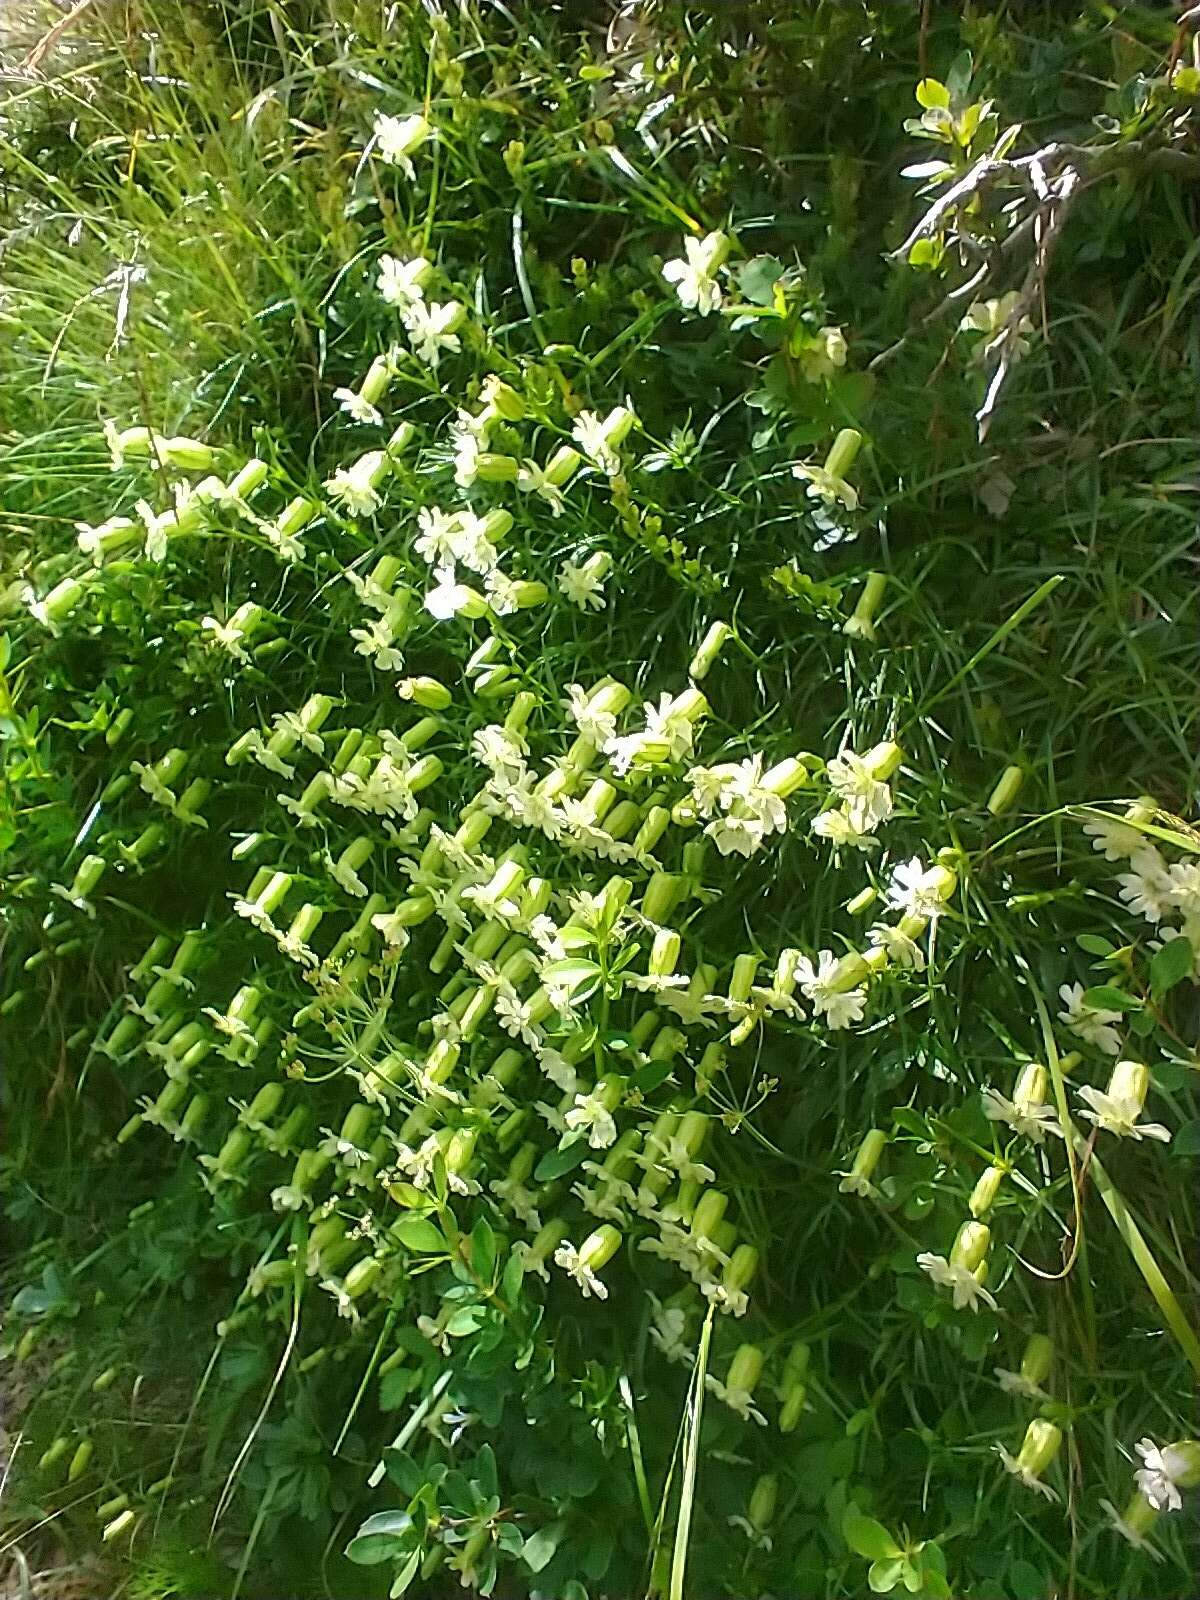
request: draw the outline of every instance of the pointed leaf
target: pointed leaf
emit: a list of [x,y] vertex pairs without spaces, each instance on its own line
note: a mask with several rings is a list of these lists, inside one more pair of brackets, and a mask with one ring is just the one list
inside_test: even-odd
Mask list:
[[1196,958],[1190,939],[1181,935],[1170,940],[1153,956],[1150,966],[1151,988],[1155,998],[1161,997],[1177,984],[1192,973]]

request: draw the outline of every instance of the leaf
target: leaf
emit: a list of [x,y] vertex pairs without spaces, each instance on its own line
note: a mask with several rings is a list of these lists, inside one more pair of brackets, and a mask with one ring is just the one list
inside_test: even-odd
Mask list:
[[916,85],[915,96],[919,104],[926,109],[941,108],[948,109],[950,105],[950,94],[948,88],[939,80],[927,76]]
[[782,264],[775,256],[763,255],[754,257],[742,266],[736,276],[739,289],[744,298],[753,304],[764,307],[772,305],[774,298],[774,287],[784,272]]
[[386,1412],[397,1409],[419,1380],[420,1374],[414,1369],[398,1365],[382,1375],[379,1386],[379,1409]]
[[1182,980],[1191,975],[1195,962],[1195,954],[1190,939],[1182,935],[1169,940],[1153,957],[1150,964],[1151,991],[1156,999],[1161,997]]
[[557,1521],[537,1530],[525,1540],[522,1558],[533,1573],[540,1573],[553,1557],[562,1539],[566,1526],[565,1522]]
[[389,1591],[390,1600],[396,1600],[405,1593],[418,1571],[422,1557],[422,1550],[418,1549],[413,1551],[398,1572]]
[[654,1061],[641,1068],[631,1076],[629,1080],[631,1087],[644,1093],[648,1093],[665,1081],[671,1074],[672,1068],[671,1063],[666,1061]]
[[1083,996],[1083,1004],[1094,1009],[1117,1011],[1125,1013],[1141,1010],[1142,1003],[1139,999],[1112,985],[1100,985],[1086,990]]
[[1085,952],[1092,955],[1103,958],[1112,954],[1114,947],[1108,940],[1098,935],[1090,934],[1082,934],[1077,936],[1076,941],[1077,946]]
[[844,1512],[841,1527],[843,1537],[850,1548],[859,1555],[876,1562],[900,1555],[900,1549],[884,1526],[873,1519],[863,1516],[854,1505],[849,1505]]
[[542,979],[564,987],[575,994],[586,985],[594,985],[601,977],[601,969],[597,963],[580,958],[569,958],[550,963],[542,969]]
[[487,1285],[491,1285],[495,1269],[497,1253],[495,1235],[486,1217],[480,1217],[470,1235],[470,1250],[472,1267],[479,1280]]
[[537,1182],[547,1182],[564,1175],[580,1165],[587,1156],[589,1147],[586,1139],[581,1136],[572,1140],[563,1147],[549,1152],[542,1157],[534,1171],[534,1177]]
[[868,1583],[872,1593],[888,1593],[901,1581],[907,1564],[902,1558],[896,1559],[890,1558],[873,1563],[868,1572]]
[[403,1537],[412,1531],[412,1519],[407,1511],[393,1510],[377,1513],[366,1520],[345,1550],[348,1560],[360,1565],[380,1564],[401,1554]]
[[1193,1119],[1179,1128],[1169,1148],[1174,1157],[1193,1157],[1200,1154],[1200,1119]]
[[424,1481],[422,1471],[413,1459],[403,1449],[390,1445],[385,1451],[386,1471],[388,1476],[403,1492],[411,1497],[418,1493]]
[[449,1245],[440,1230],[425,1217],[411,1216],[402,1219],[391,1228],[391,1234],[396,1240],[407,1248],[416,1252],[428,1254],[449,1252]]
[[467,1306],[453,1313],[444,1326],[446,1334],[454,1338],[467,1336],[477,1331],[486,1315],[482,1307],[476,1306]]

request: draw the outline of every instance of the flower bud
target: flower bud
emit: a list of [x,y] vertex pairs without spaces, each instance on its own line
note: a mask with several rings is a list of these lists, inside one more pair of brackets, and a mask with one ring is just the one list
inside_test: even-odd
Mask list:
[[159,438],[157,442],[157,451],[163,463],[183,471],[209,471],[217,462],[217,452],[209,445],[185,437]]
[[850,915],[857,916],[864,914],[873,906],[878,897],[878,892],[873,886],[867,886],[847,902],[845,908]]
[[891,778],[899,767],[903,759],[903,750],[895,741],[884,741],[869,750],[864,758],[864,763],[871,776],[878,781],[886,781]]
[[1030,1384],[1039,1388],[1043,1386],[1051,1370],[1054,1351],[1052,1340],[1044,1334],[1038,1333],[1030,1336],[1027,1341],[1020,1365],[1020,1376]]
[[870,1180],[888,1141],[888,1136],[882,1129],[871,1129],[863,1138],[853,1160],[850,1172],[843,1177],[839,1186],[840,1191],[864,1195],[870,1192]]
[[1025,774],[1021,766],[1011,765],[1004,769],[987,802],[986,809],[993,815],[997,815],[1011,808],[1015,801],[1025,781]]
[[660,925],[668,923],[686,888],[685,880],[679,875],[656,871],[650,878],[642,898],[642,912],[648,920]]
[[778,1497],[778,1478],[773,1474],[763,1474],[758,1479],[752,1492],[749,1507],[749,1521],[757,1531],[762,1532],[772,1523],[775,1514]]
[[636,420],[634,413],[627,407],[619,406],[612,409],[604,419],[601,428],[601,432],[605,445],[614,449],[622,443],[630,432]]
[[730,1365],[726,1379],[726,1388],[743,1392],[752,1393],[762,1374],[764,1363],[763,1355],[758,1346],[747,1343],[739,1346]]
[[883,573],[871,572],[867,576],[864,588],[851,615],[842,625],[842,633],[872,642],[876,636],[874,620],[885,593],[888,579]]
[[742,1293],[747,1289],[755,1277],[759,1263],[759,1251],[750,1243],[742,1243],[737,1246],[730,1257],[728,1265],[724,1268],[722,1276],[722,1286],[733,1293]]
[[104,1527],[101,1534],[102,1542],[107,1543],[112,1542],[126,1532],[132,1532],[132,1527],[136,1520],[136,1512],[131,1509],[125,1509]]
[[54,631],[60,623],[65,622],[85,596],[85,587],[80,581],[72,577],[67,577],[54,586],[41,601],[32,601],[29,607],[31,614],[45,626]]
[[728,1205],[728,1196],[724,1193],[708,1187],[698,1201],[692,1216],[691,1231],[697,1238],[711,1238],[714,1230],[723,1219]]
[[578,451],[570,446],[563,445],[556,450],[547,463],[543,474],[548,484],[560,489],[566,486],[577,470],[582,459]]
[[1116,1063],[1110,1076],[1107,1093],[1110,1098],[1119,1102],[1129,1104],[1135,1120],[1143,1108],[1150,1084],[1150,1076],[1147,1068],[1141,1063],[1123,1060]]
[[863,436],[857,429],[846,428],[839,431],[827,456],[824,465],[825,472],[832,478],[845,478],[856,459],[863,442]]
[[527,412],[524,398],[508,384],[493,373],[483,382],[480,398],[483,404],[490,407],[506,421],[515,422],[522,420]]
[[1016,1107],[1021,1110],[1042,1105],[1045,1101],[1049,1081],[1046,1068],[1038,1063],[1027,1063],[1022,1069],[1015,1086],[1013,1100]]
[[984,1264],[990,1244],[990,1229],[979,1221],[969,1221],[961,1225],[951,1250],[950,1265],[963,1267],[969,1272],[974,1273]]
[[702,681],[715,662],[724,644],[732,635],[732,630],[726,622],[718,620],[710,624],[690,663],[689,674],[695,681]]
[[969,1201],[969,1209],[972,1217],[978,1219],[985,1215],[994,1202],[1006,1174],[1003,1166],[991,1165],[983,1172],[973,1188]]
[[802,760],[796,757],[789,757],[771,767],[765,772],[761,781],[761,787],[771,793],[781,798],[786,798],[809,782],[810,772]]
[[1062,1432],[1056,1425],[1042,1418],[1037,1418],[1029,1423],[1017,1459],[1018,1468],[1033,1479],[1037,1479],[1054,1460],[1062,1441]]
[[783,1397],[778,1424],[780,1431],[786,1434],[794,1431],[799,1424],[806,1409],[807,1386],[799,1380],[793,1382],[787,1387]]
[[759,964],[759,958],[751,954],[742,954],[735,958],[727,990],[728,999],[742,1005],[749,1000]]
[[610,1261],[621,1245],[621,1236],[617,1229],[610,1224],[604,1224],[591,1232],[579,1248],[578,1255],[580,1265],[588,1271],[596,1273]]
[[[413,424],[407,421],[401,421],[394,430],[385,445],[385,467],[401,455],[413,439],[415,432]],[[383,475],[383,468],[373,480],[376,485]],[[456,322],[455,326],[461,325],[465,311]]]
[[244,500],[265,482],[269,470],[266,462],[257,458],[250,458],[228,483],[228,494],[240,500]]

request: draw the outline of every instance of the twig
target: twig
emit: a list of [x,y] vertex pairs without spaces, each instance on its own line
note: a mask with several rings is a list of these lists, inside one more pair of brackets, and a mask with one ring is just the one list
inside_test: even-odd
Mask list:
[[62,36],[83,14],[92,5],[92,0],[77,0],[71,10],[49,29],[34,46],[21,64],[23,70],[32,74],[38,70],[42,61]]

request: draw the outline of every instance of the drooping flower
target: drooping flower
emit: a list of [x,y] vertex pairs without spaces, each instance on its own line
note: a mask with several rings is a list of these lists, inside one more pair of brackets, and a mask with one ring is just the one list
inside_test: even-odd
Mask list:
[[1081,983],[1060,985],[1059,993],[1065,1007],[1059,1013],[1059,1020],[1085,1042],[1108,1054],[1117,1055],[1121,1047],[1120,1036],[1113,1024],[1121,1023],[1121,1013],[1087,1004],[1084,998],[1085,991]]
[[1160,1123],[1139,1123],[1149,1085],[1149,1072],[1143,1064],[1131,1061],[1118,1061],[1111,1074],[1106,1093],[1087,1085],[1080,1087],[1079,1096],[1089,1107],[1081,1113],[1098,1127],[1119,1137],[1129,1137],[1138,1141],[1149,1138],[1165,1143],[1170,1142],[1172,1134]]
[[845,812],[859,832],[870,833],[890,818],[893,808],[892,796],[888,783],[878,780],[863,757],[848,750],[829,762],[826,774],[834,791],[842,801]]

